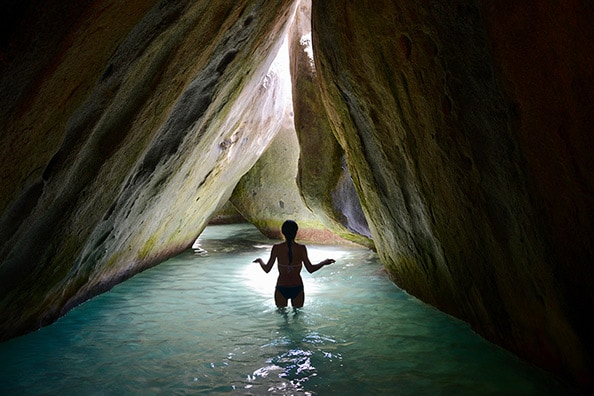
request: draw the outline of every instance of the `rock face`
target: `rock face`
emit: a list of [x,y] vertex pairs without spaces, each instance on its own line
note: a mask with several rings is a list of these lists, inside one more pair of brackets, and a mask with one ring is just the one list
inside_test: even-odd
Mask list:
[[[299,225],[299,240],[309,242],[313,241],[323,243],[342,243],[341,239],[327,229],[321,221],[305,205],[297,187],[296,178],[298,164],[299,148],[295,130],[287,124],[285,128],[281,128],[270,146],[251,169],[240,181],[237,185],[230,200],[244,218],[256,226],[259,230],[270,238],[283,239],[281,232],[282,223],[288,219],[295,219]],[[287,117],[292,122],[293,117]]]
[[[3,181],[0,260],[0,295],[2,311],[1,338],[6,338],[51,322],[79,302],[191,245],[221,201],[226,202],[239,178],[253,165],[280,127],[275,100],[281,89],[266,77],[295,9],[290,1],[196,2],[123,3],[116,2],[91,2],[58,39],[40,34],[34,38],[41,44],[34,59],[19,48],[8,47],[2,78],[2,98],[13,97],[16,102],[3,109],[2,120],[9,127],[2,137]],[[23,25],[41,11],[41,20],[59,31],[60,7],[32,8]]]
[[[593,217],[592,149],[592,28],[587,26],[593,8],[581,2],[550,7],[464,1],[400,2],[374,1],[373,11],[361,3],[314,1],[312,16],[317,69],[321,72],[326,106],[359,191],[379,254],[397,284],[429,303],[470,322],[480,334],[551,370],[573,377],[591,387],[593,328],[585,319],[593,309],[592,273]],[[558,18],[559,26],[539,28]]]
[[311,12],[310,2],[301,2],[297,8],[295,18],[287,38],[287,48],[282,48],[277,58],[275,69],[285,70],[286,82],[293,95],[286,96],[286,110],[278,115],[284,119],[283,126],[270,146],[249,173],[245,175],[235,189],[231,201],[243,216],[258,227],[264,234],[274,238],[282,238],[280,231],[283,220],[294,219],[298,221],[300,229],[298,237],[303,241],[322,243],[342,243],[349,241],[373,247],[368,226],[349,172],[343,160],[344,153],[334,136],[325,112],[320,110],[322,105],[311,49],[311,22],[309,16]]
[[297,180],[301,194],[306,204],[320,219],[326,227],[344,238],[373,248],[370,230],[348,168],[345,162],[345,154],[334,135],[323,105],[318,74],[315,69],[311,39],[311,4],[305,1],[300,3],[296,13],[295,20],[289,33],[290,40],[291,72],[293,87],[293,106],[295,114],[294,126],[299,140],[300,153]]
[[277,116],[281,121],[282,125],[272,142],[256,163],[237,185],[230,200],[235,207],[244,218],[254,224],[266,235],[272,238],[282,239],[281,228],[282,223],[288,219],[294,219],[299,223],[300,229],[299,238],[303,240],[328,239],[337,241],[336,236],[329,232],[310,210],[305,206],[296,183],[296,178],[299,154],[299,146],[293,124],[293,115],[291,85],[289,70],[289,54],[286,41],[275,61],[278,76],[282,75],[284,79],[280,84],[286,89],[282,106],[283,110],[279,112]]
[[[2,165],[0,211],[0,339],[6,339],[51,322],[78,303],[190,246],[215,211],[231,198],[242,213],[267,233],[291,214],[304,219],[305,228],[374,246],[395,283],[432,305],[470,322],[480,334],[529,360],[593,389],[594,328],[588,319],[594,308],[593,231],[594,226],[593,155],[594,51],[594,9],[585,0],[540,5],[468,0],[413,2],[375,1],[372,8],[361,2],[314,1],[311,10],[312,38],[307,1],[89,1],[83,6],[74,1],[34,2],[6,2],[0,9],[4,21],[0,45],[0,160]],[[291,83],[285,86],[273,61],[287,36]],[[279,157],[291,163],[279,172]],[[257,207],[257,200],[266,195],[266,206]]]

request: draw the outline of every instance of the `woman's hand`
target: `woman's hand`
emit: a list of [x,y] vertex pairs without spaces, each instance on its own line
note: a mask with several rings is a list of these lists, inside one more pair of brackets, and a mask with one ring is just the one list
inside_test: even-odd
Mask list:
[[326,259],[320,264],[324,265],[328,265],[336,262],[335,261],[334,259]]
[[264,263],[262,259],[260,258],[258,258],[254,260],[253,263],[259,263],[262,267],[264,264]]

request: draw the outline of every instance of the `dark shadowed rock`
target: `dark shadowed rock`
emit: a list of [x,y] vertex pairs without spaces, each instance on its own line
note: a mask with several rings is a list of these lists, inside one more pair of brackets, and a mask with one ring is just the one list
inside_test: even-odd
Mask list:
[[[592,386],[592,329],[585,319],[593,308],[592,270],[584,268],[592,263],[593,193],[591,176],[585,176],[584,170],[592,168],[591,100],[593,84],[591,62],[592,28],[586,28],[593,9],[581,1],[562,6],[479,4],[470,1],[374,2],[373,10],[361,3],[314,1],[312,20],[317,69],[322,75],[325,103],[359,191],[378,252],[396,283],[420,298],[467,321],[483,336],[546,368],[573,377],[586,386]],[[557,17],[561,21],[557,27],[549,26]]]

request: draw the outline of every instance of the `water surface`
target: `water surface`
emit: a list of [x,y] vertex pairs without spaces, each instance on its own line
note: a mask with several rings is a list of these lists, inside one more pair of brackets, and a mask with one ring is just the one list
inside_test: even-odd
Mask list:
[[304,273],[306,300],[303,310],[279,312],[272,299],[276,269],[267,275],[252,260],[257,257],[267,258],[272,241],[262,237],[252,225],[209,226],[198,241],[203,251],[188,251],[117,286],[111,291],[82,304],[53,325],[31,334],[0,344],[0,395],[246,394],[359,395],[521,395],[566,394],[570,391],[543,372],[478,337],[467,325],[424,304],[400,290],[388,280],[375,254],[363,248],[309,246],[310,257],[314,263],[330,256],[338,262],[311,275]]

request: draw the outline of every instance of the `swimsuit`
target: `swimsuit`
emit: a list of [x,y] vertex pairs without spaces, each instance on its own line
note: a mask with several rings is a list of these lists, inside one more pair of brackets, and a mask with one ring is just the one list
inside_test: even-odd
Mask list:
[[291,299],[291,300],[298,296],[304,290],[303,285],[299,285],[297,286],[276,286],[276,290],[280,292],[284,298],[288,300]]
[[288,268],[287,273],[290,273],[294,267],[292,264],[287,265],[283,265],[279,263],[279,267],[286,267]]

